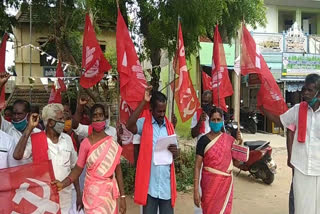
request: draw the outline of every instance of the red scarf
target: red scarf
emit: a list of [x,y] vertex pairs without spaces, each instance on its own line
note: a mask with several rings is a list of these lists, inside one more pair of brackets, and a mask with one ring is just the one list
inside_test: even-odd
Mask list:
[[75,137],[75,135],[73,131],[70,136],[72,140],[73,145],[76,152],[78,151],[77,144]]
[[[150,111],[146,111],[144,124],[142,133],[141,140],[139,155],[137,163],[135,182],[135,186],[134,199],[135,203],[142,205],[146,205],[147,201],[147,197],[149,185],[151,166],[153,146],[153,133],[152,120],[152,116]],[[171,203],[172,207],[174,207],[177,194],[176,191],[176,184],[174,164],[173,162],[171,165],[171,171],[170,175],[171,183]],[[174,128],[171,122],[165,117],[165,121],[167,129],[168,135],[174,134]]]
[[[201,122],[200,126],[199,131],[200,134],[204,134],[205,132],[205,121]],[[202,113],[204,111],[202,110],[204,109],[200,108],[196,111],[197,117],[197,121],[199,121]]]
[[307,121],[308,103],[306,102],[301,102],[299,108],[298,128],[298,142],[301,143],[305,143],[307,130]]
[[48,155],[48,145],[46,133],[43,131],[41,132],[32,134],[31,137],[32,149],[33,163],[38,163],[43,161],[47,161],[49,160]]

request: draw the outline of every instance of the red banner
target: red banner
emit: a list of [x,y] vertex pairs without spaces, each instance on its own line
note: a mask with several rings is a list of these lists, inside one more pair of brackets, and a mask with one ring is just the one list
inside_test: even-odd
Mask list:
[[117,66],[118,72],[120,76],[120,94],[123,100],[125,100],[132,110],[135,110],[136,108],[143,99],[144,94],[147,83],[141,66],[133,43],[130,36],[125,22],[121,14],[120,10],[118,10],[117,26],[116,35],[117,59]]
[[202,71],[202,79],[203,91],[210,90],[211,92],[212,88],[212,80],[211,76],[209,76],[206,72]]
[[[179,70],[179,77],[175,82],[175,98],[179,111],[182,121],[183,122],[185,122],[191,118],[200,105],[189,74],[186,63],[185,54],[184,44],[181,26],[180,22],[179,24],[178,39],[179,39],[178,44],[179,44],[176,59],[177,57],[177,66],[176,66]],[[173,90],[173,82],[171,86]]]
[[[6,72],[5,69],[5,63],[6,47],[6,43],[8,38],[8,34],[6,33],[5,33],[2,40],[0,47],[0,72]],[[5,85],[0,93],[0,109],[3,109],[5,106]]]
[[100,82],[103,77],[105,72],[110,71],[111,67],[109,63],[104,56],[104,55],[96,38],[96,35],[92,24],[90,18],[88,14],[86,14],[84,34],[83,41],[82,62],[82,66],[85,70],[80,79],[81,86],[85,88],[89,88]]
[[212,81],[213,101],[214,105],[218,106],[226,112],[228,111],[226,106],[225,99],[227,97],[231,96],[233,93],[233,91],[228,72],[224,49],[222,40],[218,29],[218,24],[215,29],[214,36],[213,59],[212,68]]
[[243,24],[243,29],[241,45],[241,71],[242,75],[253,74],[253,73],[257,74],[260,80],[261,86],[259,91],[257,95],[257,106],[259,107],[263,106],[268,111],[275,115],[280,115],[287,111],[287,106],[282,95],[280,90],[261,53],[256,47],[256,43],[249,32]]
[[48,103],[61,103],[62,101],[62,99],[61,92],[66,91],[66,86],[62,77],[64,77],[63,71],[62,70],[61,63],[59,60],[56,70],[56,76],[58,79],[57,84],[58,84],[56,88],[53,84],[51,91]]
[[0,199],[1,203],[0,208],[0,213],[45,213],[60,214],[59,198],[58,193],[51,184],[51,181],[55,180],[51,161],[47,161],[36,164],[28,164],[0,170],[1,183],[0,188]]

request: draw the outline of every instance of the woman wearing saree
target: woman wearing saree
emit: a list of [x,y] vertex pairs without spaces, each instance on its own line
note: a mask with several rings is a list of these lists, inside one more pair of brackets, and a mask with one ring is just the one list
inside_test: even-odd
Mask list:
[[[92,133],[89,137],[84,139],[81,144],[77,164],[68,176],[62,181],[53,181],[52,184],[56,185],[59,191],[68,186],[76,179],[80,176],[85,166],[87,168],[83,194],[83,201],[85,213],[90,214],[104,213],[109,214],[118,214],[118,210],[123,214],[126,212],[126,206],[123,181],[120,160],[122,149],[118,143],[113,141],[111,136],[106,135],[104,131],[106,118],[105,117],[105,111],[103,106],[99,104],[95,104],[91,109]],[[118,209],[118,199],[120,196],[120,209]]]
[[[237,141],[231,136],[222,132],[223,126],[223,113],[221,109],[213,107],[210,112],[209,116],[210,120],[209,122],[211,131],[200,138],[197,144],[194,179],[194,202],[197,207],[201,207],[203,211],[203,214],[230,214],[232,209],[233,187],[233,178],[232,174],[233,160],[231,151],[232,145]],[[201,183],[202,197],[200,197],[199,190],[199,184],[200,170],[202,163],[203,165]],[[237,132],[237,138],[241,143],[241,133]]]

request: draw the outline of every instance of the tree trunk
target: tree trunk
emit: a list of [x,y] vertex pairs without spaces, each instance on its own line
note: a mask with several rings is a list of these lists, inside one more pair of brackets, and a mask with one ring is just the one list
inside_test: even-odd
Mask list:
[[161,50],[160,49],[156,49],[152,51],[151,56],[152,72],[151,77],[152,75],[151,84],[153,86],[153,90],[159,90],[159,84],[161,68],[160,67],[161,54]]

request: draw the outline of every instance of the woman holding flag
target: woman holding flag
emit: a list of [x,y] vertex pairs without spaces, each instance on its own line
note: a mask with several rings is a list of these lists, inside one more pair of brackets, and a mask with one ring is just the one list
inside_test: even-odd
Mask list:
[[[238,130],[236,141],[232,136],[222,132],[223,126],[223,111],[219,108],[213,107],[210,111],[209,117],[210,121],[209,123],[211,131],[200,138],[197,144],[194,179],[194,202],[197,207],[201,207],[203,211],[203,214],[217,214],[221,213],[226,214],[230,214],[232,209],[233,187],[233,178],[232,174],[233,160],[232,147],[237,141],[240,145],[242,143],[241,134]],[[200,199],[199,188],[199,184],[200,170],[202,163],[203,165],[201,184],[202,196]]]
[[87,169],[83,195],[83,201],[85,213],[99,213],[118,214],[118,205],[117,201],[120,195],[120,214],[124,214],[126,211],[126,206],[122,173],[121,169],[120,160],[122,149],[120,145],[112,140],[112,137],[105,134],[104,130],[106,118],[104,107],[99,104],[95,104],[91,109],[91,116],[93,131],[91,135],[83,140],[81,144],[77,163],[75,167],[68,176],[61,182],[56,180],[51,183],[56,185],[59,191],[73,183],[74,180],[79,178],[86,164],[86,169]]

